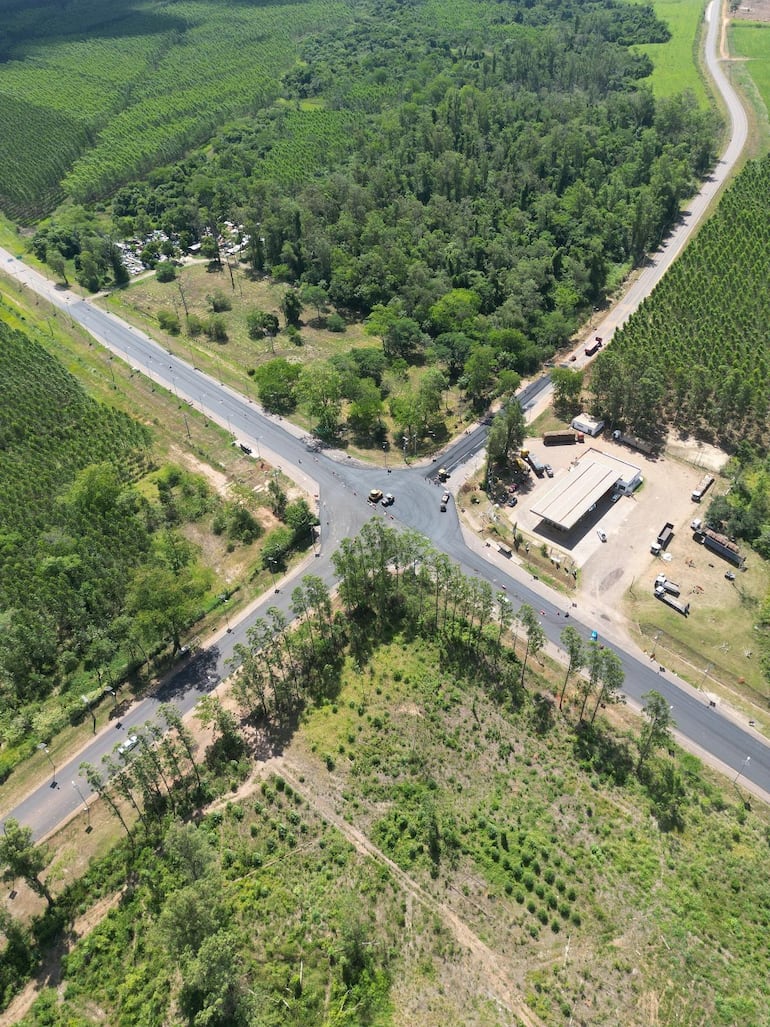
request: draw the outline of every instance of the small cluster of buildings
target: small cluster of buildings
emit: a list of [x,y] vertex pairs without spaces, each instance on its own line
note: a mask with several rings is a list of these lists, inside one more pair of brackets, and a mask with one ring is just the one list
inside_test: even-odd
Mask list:
[[582,519],[595,510],[596,506],[608,493],[630,495],[642,482],[642,468],[591,447],[575,460],[567,474],[557,480],[532,506],[532,513],[560,531],[568,532],[575,528]]

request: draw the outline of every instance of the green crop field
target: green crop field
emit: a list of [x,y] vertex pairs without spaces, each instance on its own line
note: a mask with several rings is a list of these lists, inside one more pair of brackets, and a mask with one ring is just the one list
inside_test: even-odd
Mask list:
[[686,90],[692,91],[701,107],[708,103],[708,94],[698,64],[696,53],[696,44],[699,32],[704,20],[704,0],[653,0],[652,6],[656,14],[667,26],[671,34],[671,39],[664,43],[644,44],[637,47],[638,51],[647,55],[653,61],[654,69],[648,80],[655,95],[659,97],[670,96]]
[[[719,209],[652,294],[616,336],[611,350],[597,360],[592,383],[601,407],[615,423],[643,421],[646,409],[682,428],[705,432],[720,441],[733,442],[745,437],[761,440],[767,431],[770,366],[767,327],[770,317],[770,299],[766,288],[770,275],[770,218],[766,201],[770,185],[770,158],[749,164],[720,202]],[[648,387],[656,398],[651,408],[645,403],[639,404],[638,386]]]
[[738,56],[748,58],[747,70],[759,93],[765,108],[765,118],[770,110],[770,24],[732,22],[730,31],[731,52]]
[[45,523],[60,491],[86,466],[106,460],[123,465],[148,444],[148,433],[140,424],[116,410],[91,400],[76,380],[45,350],[27,336],[11,331],[0,320],[0,388],[4,397],[3,412],[0,418],[0,523],[6,531],[31,531]]
[[296,57],[299,39],[313,28],[331,26],[346,10],[334,0],[321,0],[288,6],[281,4],[258,5],[154,2],[103,4],[79,0],[64,14],[58,4],[40,4],[29,10],[13,2],[4,5],[5,44],[0,55],[0,134],[4,142],[4,159],[0,168],[0,205],[15,218],[32,218],[47,210],[66,193],[81,201],[103,196],[122,182],[180,155],[187,148],[202,141],[229,116],[257,109],[275,97],[281,75]]

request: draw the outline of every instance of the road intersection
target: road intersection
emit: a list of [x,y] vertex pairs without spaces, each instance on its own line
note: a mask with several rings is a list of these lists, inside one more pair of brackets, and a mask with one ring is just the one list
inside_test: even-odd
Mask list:
[[[354,536],[369,517],[381,516],[421,533],[469,574],[487,579],[496,589],[504,589],[514,604],[528,603],[538,611],[548,640],[556,645],[565,623],[565,600],[517,567],[490,562],[482,546],[463,530],[453,503],[444,514],[439,512],[440,495],[433,480],[438,464],[390,469],[369,468],[309,447],[297,427],[267,414],[247,398],[165,350],[138,329],[51,282],[10,253],[0,250],[0,260],[8,273],[64,311],[113,353],[251,446],[268,462],[281,468],[318,500],[320,546],[280,587],[253,604],[246,614],[168,677],[156,693],[137,702],[122,718],[120,731],[107,727],[58,773],[62,786],[52,787],[47,781],[11,810],[3,810],[43,837],[76,811],[80,803],[78,790],[66,786],[73,781],[88,798],[90,790],[77,771],[81,760],[95,765],[133,730],[156,718],[159,704],[172,701],[184,715],[230,672],[234,646],[245,641],[249,626],[274,605],[290,616],[291,583],[309,570],[331,584],[335,580],[331,556],[343,538]],[[605,626],[584,620],[579,609],[570,609],[571,622],[587,640],[595,629],[619,653],[625,674],[624,692],[636,706],[645,692],[656,688],[672,706],[680,743],[731,773],[740,772],[744,787],[770,801],[770,749],[758,733],[723,710],[711,707],[702,693],[665,672]],[[730,143],[718,166],[663,249],[640,274],[621,301],[596,330],[608,340],[658,282],[700,220],[740,156],[746,139],[746,115],[715,58],[719,24],[715,1],[708,7],[707,63],[726,102],[733,126]],[[439,462],[454,472],[484,447],[487,429],[482,423],[442,453]],[[523,388],[518,397],[526,409],[542,399],[550,384],[545,376]],[[366,495],[373,486],[396,494],[396,504],[387,511],[367,505]]]

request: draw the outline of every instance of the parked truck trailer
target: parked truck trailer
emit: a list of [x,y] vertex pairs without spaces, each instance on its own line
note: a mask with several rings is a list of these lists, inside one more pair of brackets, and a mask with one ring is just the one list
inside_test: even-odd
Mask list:
[[583,443],[585,438],[584,433],[570,429],[569,430],[551,431],[543,433],[543,443],[546,445],[557,445]]
[[681,590],[679,585],[671,581],[664,575],[661,574],[656,577],[654,586],[656,589],[662,587],[668,594],[676,597],[680,595]]
[[632,435],[616,430],[612,433],[613,440],[634,449],[649,455],[655,451],[655,445],[652,443]]
[[713,475],[707,474],[701,480],[695,490],[692,491],[691,497],[692,501],[699,503],[705,494],[714,482],[715,479]]
[[690,603],[684,603],[670,595],[663,587],[655,587],[655,597],[681,614],[685,617],[689,615]]
[[693,534],[695,541],[705,545],[708,549],[737,566],[742,568],[746,559],[741,553],[737,544],[724,535],[707,528],[701,528]]

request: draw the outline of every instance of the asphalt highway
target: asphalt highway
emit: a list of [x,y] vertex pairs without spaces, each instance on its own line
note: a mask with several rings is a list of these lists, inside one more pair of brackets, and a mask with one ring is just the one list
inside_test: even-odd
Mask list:
[[[564,625],[571,622],[587,640],[593,630],[620,655],[626,677],[624,690],[631,704],[641,705],[643,693],[656,688],[671,704],[681,743],[719,763],[759,795],[770,793],[770,750],[761,736],[729,714],[710,706],[705,696],[606,633],[612,629],[591,622],[583,613],[517,567],[466,541],[453,502],[442,514],[439,489],[434,481],[439,465],[453,473],[484,446],[488,426],[482,424],[460,438],[427,466],[374,469],[308,447],[296,427],[265,413],[249,399],[177,357],[119,318],[58,287],[10,254],[0,251],[4,268],[29,287],[49,299],[131,367],[193,407],[251,446],[255,457],[281,467],[317,498],[321,538],[317,549],[289,579],[283,581],[203,651],[180,663],[154,696],[139,701],[117,722],[97,735],[79,755],[57,771],[55,787],[48,780],[13,809],[4,811],[32,828],[36,837],[45,836],[78,808],[91,791],[77,770],[82,760],[95,765],[135,728],[156,717],[159,703],[171,701],[185,714],[230,672],[234,646],[245,641],[248,628],[273,605],[289,615],[292,585],[304,573],[315,573],[331,584],[334,578],[331,556],[343,538],[354,536],[368,517],[376,516],[420,532],[469,574],[480,576],[509,597],[516,608],[526,602],[538,611],[548,640],[557,644]],[[624,299],[598,332],[607,338],[628,315],[628,303],[636,305],[652,289],[704,213],[717,187],[739,156],[745,141],[745,114],[714,58],[718,21],[710,5],[707,59],[733,119],[733,137],[714,177],[694,201],[686,217],[687,229],[671,258],[654,258],[655,275],[644,270],[632,287],[633,300]],[[525,410],[540,399],[551,383],[545,375],[521,390],[518,397]],[[388,509],[370,507],[365,497],[372,486],[394,493],[397,502]]]

